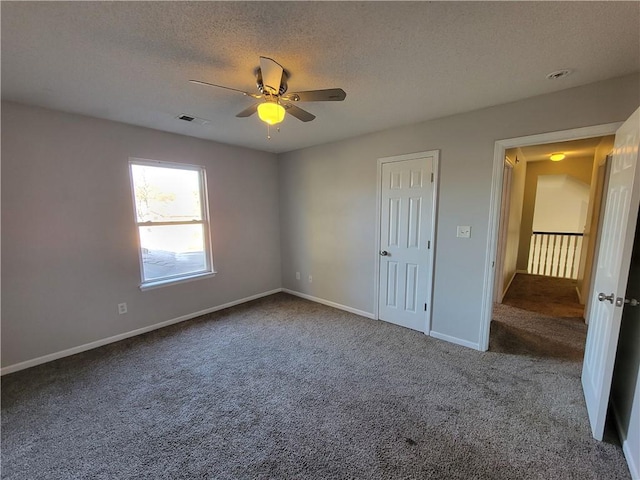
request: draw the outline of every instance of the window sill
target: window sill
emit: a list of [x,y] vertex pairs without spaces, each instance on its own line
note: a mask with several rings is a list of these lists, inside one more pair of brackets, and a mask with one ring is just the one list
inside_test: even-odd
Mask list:
[[186,277],[167,279],[159,280],[155,281],[151,281],[143,283],[139,286],[140,290],[144,291],[163,287],[183,283],[185,283],[202,279],[214,277],[216,274],[215,270],[214,272],[206,272]]

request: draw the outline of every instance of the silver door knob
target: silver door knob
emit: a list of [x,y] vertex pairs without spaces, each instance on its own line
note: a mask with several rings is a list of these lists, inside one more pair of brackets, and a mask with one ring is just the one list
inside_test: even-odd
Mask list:
[[380,255],[383,256],[387,256],[389,255],[388,251],[384,250],[382,250],[381,252],[380,250]]
[[603,293],[599,293],[597,299],[601,302],[608,301],[613,304],[614,300],[614,296],[613,292],[611,295],[606,295]]

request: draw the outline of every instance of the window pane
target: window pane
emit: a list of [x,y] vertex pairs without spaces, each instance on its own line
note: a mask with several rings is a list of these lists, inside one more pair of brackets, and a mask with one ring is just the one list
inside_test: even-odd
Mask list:
[[144,281],[148,281],[178,275],[207,271],[207,267],[204,244],[203,225],[197,224],[195,225],[141,226],[139,230],[142,250]]
[[136,164],[132,164],[131,168],[134,188],[137,222],[161,222],[202,220],[200,198],[200,184],[199,171]]

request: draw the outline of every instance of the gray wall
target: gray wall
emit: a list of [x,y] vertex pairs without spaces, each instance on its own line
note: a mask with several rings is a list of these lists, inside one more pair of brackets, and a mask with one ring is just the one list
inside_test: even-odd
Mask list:
[[[640,103],[639,76],[634,75],[596,84],[280,155],[269,154],[107,121],[8,103],[2,104],[2,366],[7,366],[283,287],[366,312],[373,312],[374,297],[376,158],[440,148],[440,195],[437,224],[433,331],[476,345],[479,338],[494,142],[499,139],[625,120]],[[138,289],[140,277],[127,164],[129,156],[206,165],[208,173],[216,277],[143,292]],[[471,239],[456,239],[456,225],[472,225]],[[119,316],[115,305],[127,301],[130,313]],[[294,276],[297,270],[303,275],[299,282]]]
[[[432,328],[435,332],[472,344],[479,342],[483,293],[483,278],[487,244],[494,144],[496,140],[626,120],[640,103],[639,76],[632,75],[512,103],[358,137],[335,143],[291,152],[280,156],[280,197],[283,287],[367,312],[374,312],[374,287],[376,187],[377,158],[427,150],[440,149],[440,190],[435,257],[434,298]],[[471,239],[456,239],[456,225],[472,225]],[[296,280],[295,271],[303,272],[302,280]],[[305,280],[307,274],[313,274],[313,284]]]
[[[275,155],[122,124],[10,103],[2,103],[2,365],[7,366],[279,288],[281,284],[277,164]],[[202,165],[207,169],[214,262],[218,272],[215,277],[141,292],[138,254],[128,167],[129,156]],[[117,315],[117,303],[128,303],[129,314]]]

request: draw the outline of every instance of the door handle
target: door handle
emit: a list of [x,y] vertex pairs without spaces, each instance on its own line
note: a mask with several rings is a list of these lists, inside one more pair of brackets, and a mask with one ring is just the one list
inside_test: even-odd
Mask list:
[[389,256],[389,252],[385,250],[381,250],[383,251],[380,251],[380,255],[383,256]]
[[598,297],[597,297],[600,302],[608,301],[612,304],[613,304],[615,295],[613,293],[610,295],[606,295],[602,292],[598,294]]

